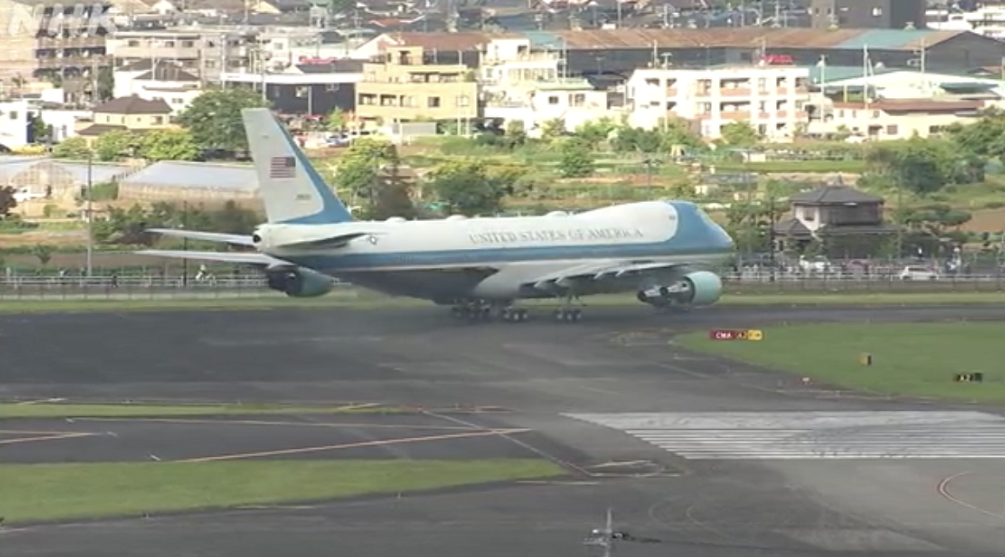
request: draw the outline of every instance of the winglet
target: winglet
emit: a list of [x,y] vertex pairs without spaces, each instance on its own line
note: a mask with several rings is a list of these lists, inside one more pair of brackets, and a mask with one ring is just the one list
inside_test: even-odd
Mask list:
[[353,221],[351,214],[313,167],[292,137],[267,108],[242,109],[242,115],[249,146],[259,182],[259,191],[270,223],[307,224],[329,224]]

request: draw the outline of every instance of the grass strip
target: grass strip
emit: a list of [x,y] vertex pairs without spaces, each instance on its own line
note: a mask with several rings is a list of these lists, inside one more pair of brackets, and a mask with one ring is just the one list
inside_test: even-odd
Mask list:
[[236,506],[318,501],[380,493],[390,494],[485,483],[557,476],[565,473],[560,467],[544,460],[500,459],[466,461],[388,460],[311,460],[191,463],[111,463],[0,465],[0,516],[6,517],[6,524],[133,515],[144,513],[232,508]]
[[[805,324],[764,328],[764,341],[713,341],[707,331],[686,334],[676,338],[675,343],[687,349],[721,356],[807,377],[819,382],[860,391],[892,395],[996,404],[1005,404],[1005,372],[1002,364],[1005,354],[1001,339],[1005,328],[1001,323],[959,321],[935,323],[879,323]],[[954,374],[970,374],[977,372],[985,374],[983,384],[954,382]],[[861,365],[861,354],[872,354],[872,366]]]

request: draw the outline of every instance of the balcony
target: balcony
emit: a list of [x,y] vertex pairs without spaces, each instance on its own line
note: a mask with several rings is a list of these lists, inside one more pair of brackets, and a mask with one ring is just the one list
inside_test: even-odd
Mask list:
[[106,41],[104,36],[78,36],[80,37],[60,38],[45,37],[37,39],[36,48],[41,49],[82,48],[100,48],[106,46]]
[[111,65],[112,57],[105,55],[98,55],[94,56],[71,56],[44,58],[36,58],[37,69],[57,69],[67,67],[94,67],[107,66]]
[[728,120],[733,121],[740,120],[745,121],[751,119],[751,112],[746,110],[730,110],[728,111],[724,110],[719,113],[719,118],[723,120]]
[[722,97],[751,97],[753,90],[749,87],[739,87],[737,88],[722,88],[719,90]]
[[484,55],[482,61],[483,65],[498,65],[510,63],[528,62],[535,63],[551,63],[559,61],[561,57],[555,53],[543,52],[533,52],[517,54],[511,57],[488,55]]

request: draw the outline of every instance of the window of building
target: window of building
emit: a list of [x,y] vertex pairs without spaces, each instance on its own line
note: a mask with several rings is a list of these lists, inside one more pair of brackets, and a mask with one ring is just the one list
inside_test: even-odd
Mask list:
[[899,129],[897,125],[888,125],[886,128],[886,134],[891,136],[895,136],[899,134]]
[[164,41],[164,46],[167,47],[175,47],[175,41],[171,40],[167,40],[169,41]]
[[461,95],[456,97],[456,107],[467,107],[470,103],[470,98],[466,95]]
[[140,45],[140,41],[136,40],[129,40],[127,44],[128,47],[139,47]]
[[9,114],[9,119],[12,120],[17,120],[19,115],[19,111],[11,111],[7,114]]
[[758,104],[758,110],[760,113],[764,113],[768,111],[767,105],[767,101],[759,101]]
[[190,40],[184,40],[186,41],[182,41],[182,47],[189,48],[195,47],[194,46],[194,41]]
[[162,116],[155,116],[151,119],[153,120],[153,124],[158,125],[162,125],[164,122],[164,117]]
[[[578,94],[573,94],[571,98],[571,102],[572,106],[579,107],[583,107],[586,103],[586,95],[581,93],[576,93]],[[657,105],[661,104],[657,100]]]
[[184,104],[184,99],[182,98],[171,98],[171,103],[176,105],[180,105]]
[[558,105],[559,103],[559,97],[557,96],[549,96],[548,99],[548,104],[551,105]]
[[653,78],[649,78],[645,79],[645,84],[648,86],[658,86],[659,84],[659,79]]
[[872,10],[872,16],[875,17],[881,17],[883,13],[882,8],[880,7],[874,7]]
[[710,114],[712,111],[712,103],[706,102],[702,103],[699,103],[699,109],[702,114]]
[[441,101],[440,97],[436,96],[432,96],[427,98],[427,108],[439,108],[441,105]]
[[871,117],[875,119],[880,118],[880,111],[876,110],[873,110],[871,116]]

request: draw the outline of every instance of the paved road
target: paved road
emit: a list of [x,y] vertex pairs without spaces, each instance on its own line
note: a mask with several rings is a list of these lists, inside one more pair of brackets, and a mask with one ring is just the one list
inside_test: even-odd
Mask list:
[[[116,315],[37,315],[0,317],[0,349],[6,355],[0,373],[0,397],[35,398],[260,401],[377,401],[440,408],[453,405],[501,407],[507,411],[488,415],[444,415],[432,418],[472,427],[532,428],[534,438],[508,442],[579,466],[585,485],[524,485],[494,490],[320,506],[299,510],[281,509],[110,522],[2,534],[6,555],[161,555],[164,547],[197,555],[315,555],[335,547],[351,547],[358,556],[430,553],[441,555],[551,555],[580,551],[579,540],[611,504],[626,530],[663,541],[624,548],[624,555],[840,555],[858,552],[922,551],[958,555],[1000,552],[1002,520],[989,493],[999,493],[1001,460],[877,458],[854,441],[900,434],[894,449],[912,451],[932,440],[933,431],[996,434],[995,412],[972,415],[945,413],[977,410],[865,398],[810,389],[765,371],[683,353],[666,344],[671,332],[688,328],[742,327],[822,319],[842,321],[1005,318],[1005,308],[812,309],[718,308],[679,317],[655,316],[640,308],[591,308],[590,321],[569,327],[550,323],[459,325],[434,309],[381,310],[255,311],[237,314],[135,313]],[[759,420],[776,430],[798,430],[803,446],[796,459],[764,459],[764,440],[753,439],[743,424]],[[681,443],[680,426],[700,418],[714,420],[715,437],[736,436],[706,460],[697,448]],[[923,412],[932,423],[919,425],[889,412]],[[687,471],[680,476],[618,477],[640,471]],[[830,412],[792,426],[791,413]],[[611,461],[643,461],[630,470],[601,466]],[[635,425],[611,424],[633,412]],[[842,460],[815,457],[844,449]],[[483,448],[487,456],[507,451],[494,445]],[[750,412],[738,426],[734,412]],[[638,434],[655,431],[660,440]]]

